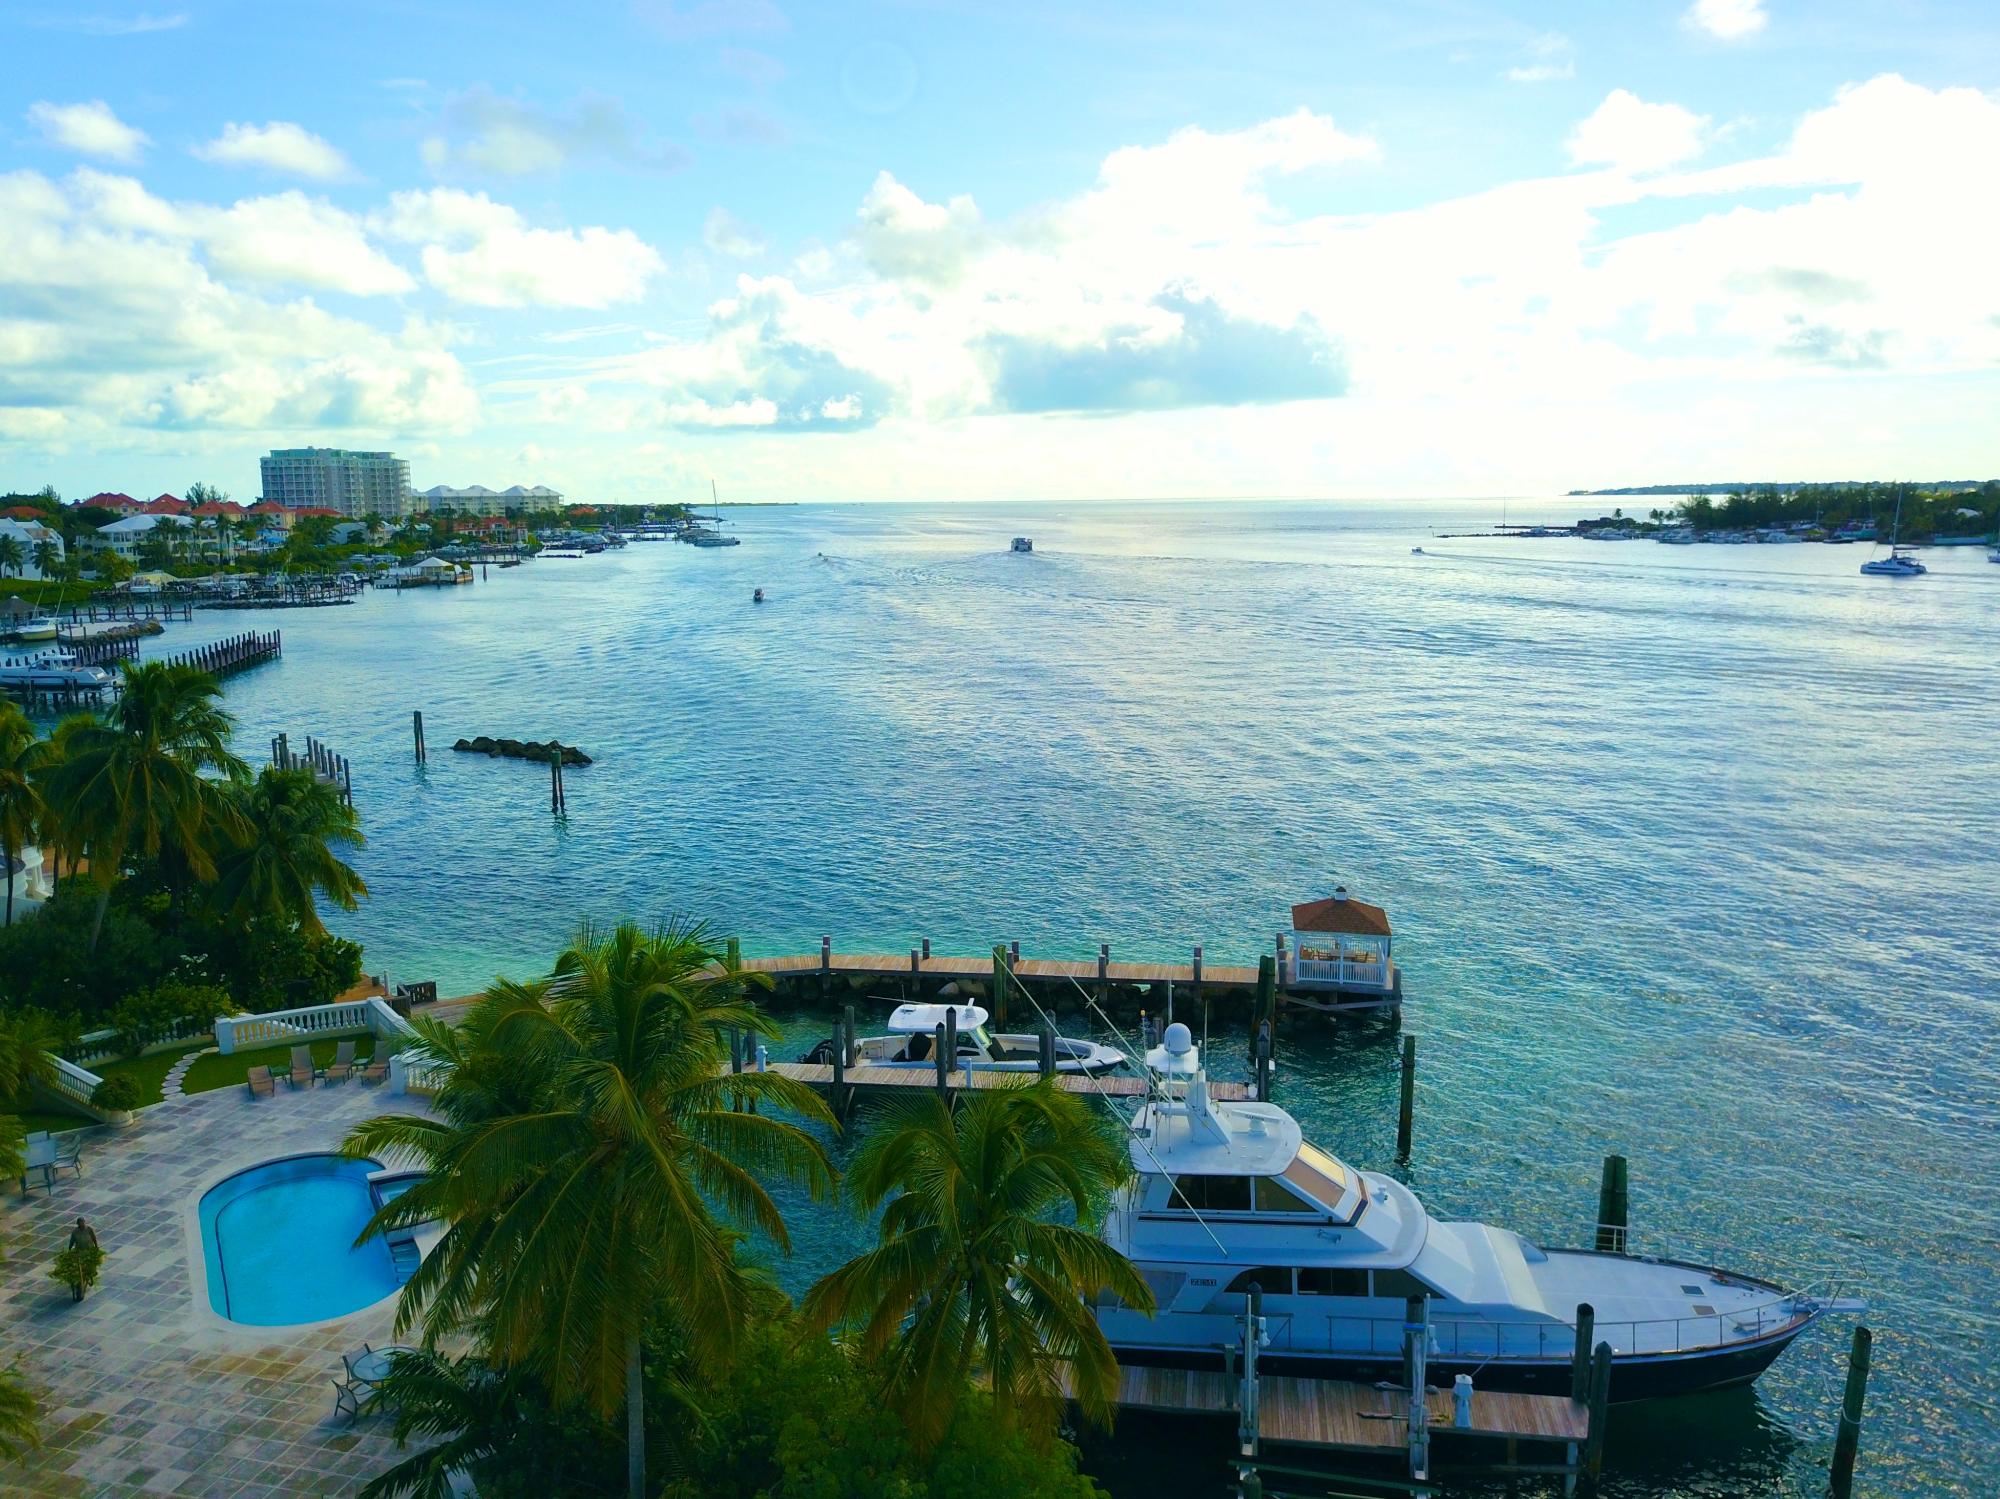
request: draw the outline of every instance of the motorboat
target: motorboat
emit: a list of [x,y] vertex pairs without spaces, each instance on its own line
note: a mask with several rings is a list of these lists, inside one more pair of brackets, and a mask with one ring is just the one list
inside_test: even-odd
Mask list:
[[46,651],[30,657],[0,659],[0,686],[46,692],[101,692],[113,687],[115,680],[111,672],[100,666],[82,664],[73,653],[62,651]]
[[1546,1248],[1502,1227],[1434,1218],[1408,1188],[1388,1176],[1357,1169],[1305,1140],[1297,1122],[1275,1103],[1215,1101],[1187,1026],[1173,1023],[1146,1059],[1151,1087],[1129,1130],[1133,1180],[1117,1192],[1101,1232],[1142,1274],[1158,1306],[1150,1316],[1103,1297],[1095,1316],[1121,1364],[1222,1368],[1225,1348],[1240,1346],[1248,1291],[1260,1289],[1268,1339],[1258,1361],[1266,1371],[1370,1382],[1400,1377],[1408,1303],[1423,1300],[1432,1382],[1448,1386],[1463,1372],[1484,1389],[1558,1393],[1569,1390],[1580,1306],[1594,1309],[1594,1340],[1612,1347],[1612,1399],[1627,1400],[1741,1385],[1754,1379],[1823,1315],[1855,1305],[1720,1268],[1624,1252]]
[[1426,555],[1423,547],[1418,546],[1411,548],[1411,555],[1420,556]]
[[[998,1072],[1036,1072],[1040,1065],[1040,1037],[1032,1033],[993,1033],[988,1030],[989,1014],[984,1008],[971,1004],[905,1003],[891,1012],[886,1035],[858,1038],[859,1056],[853,1065],[932,1070],[938,1028],[949,1023],[956,1028],[957,1045],[955,1067]],[[1063,1074],[1092,1074],[1113,1069],[1127,1061],[1123,1052],[1094,1042],[1057,1036],[1054,1040],[1056,1072]],[[803,1061],[831,1061],[833,1041],[822,1041]]]
[[1909,549],[1899,546],[1901,500],[1899,496],[1894,514],[1890,542],[1890,555],[1885,558],[1875,558],[1860,565],[1860,574],[1868,576],[1915,577],[1927,574],[1927,567],[1909,554]]
[[56,640],[60,624],[56,618],[49,616],[30,616],[19,623],[0,631],[18,640],[27,641]]
[[763,588],[758,587],[753,590],[753,603],[760,604],[765,601],[765,596]]
[[1033,544],[1031,538],[1024,536],[1018,536],[1012,539],[1010,550],[1015,553],[1033,553]]

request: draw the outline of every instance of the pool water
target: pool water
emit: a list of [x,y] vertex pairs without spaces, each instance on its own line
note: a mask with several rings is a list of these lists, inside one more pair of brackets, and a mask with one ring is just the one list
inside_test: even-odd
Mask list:
[[355,1241],[375,1209],[367,1178],[381,1163],[323,1154],[275,1160],[237,1174],[214,1186],[201,1199],[199,1217],[211,1307],[233,1322],[259,1326],[287,1326],[334,1318],[371,1305],[395,1292],[401,1283],[387,1243],[378,1236],[356,1247]]

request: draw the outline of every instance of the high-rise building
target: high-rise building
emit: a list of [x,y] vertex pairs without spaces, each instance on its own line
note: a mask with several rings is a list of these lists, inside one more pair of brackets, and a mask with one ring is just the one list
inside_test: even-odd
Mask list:
[[274,450],[261,460],[263,498],[291,508],[324,507],[353,518],[376,514],[398,519],[408,514],[411,501],[409,464],[390,453],[307,447],[302,449]]

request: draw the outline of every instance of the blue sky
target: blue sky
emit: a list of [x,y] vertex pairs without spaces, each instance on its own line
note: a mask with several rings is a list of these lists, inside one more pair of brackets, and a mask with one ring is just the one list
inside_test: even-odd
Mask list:
[[2000,280],[1987,269],[2000,227],[2000,22],[1988,5],[1706,0],[1667,5],[805,6],[774,0],[635,0],[586,6],[170,3],[139,9],[84,4],[8,7],[0,179],[0,484],[155,492],[204,477],[251,495],[260,450],[309,442],[396,448],[420,484],[548,482],[581,499],[687,498],[713,478],[742,498],[1483,494],[1683,478],[2000,473]]

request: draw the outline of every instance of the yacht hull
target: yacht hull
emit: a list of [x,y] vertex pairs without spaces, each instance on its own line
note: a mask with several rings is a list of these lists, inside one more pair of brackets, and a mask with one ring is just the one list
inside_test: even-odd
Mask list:
[[[1616,1403],[1680,1396],[1746,1385],[1758,1378],[1815,1319],[1816,1315],[1758,1340],[1682,1354],[1613,1355],[1611,1400]],[[1572,1384],[1569,1360],[1461,1361],[1433,1356],[1426,1362],[1431,1386],[1449,1389],[1458,1373],[1469,1374],[1478,1388],[1512,1393],[1567,1394]],[[1259,1355],[1259,1367],[1264,1373],[1363,1383],[1398,1382],[1402,1377],[1401,1358],[1270,1350]],[[1222,1352],[1113,1342],[1113,1350],[1121,1365],[1223,1370]]]

